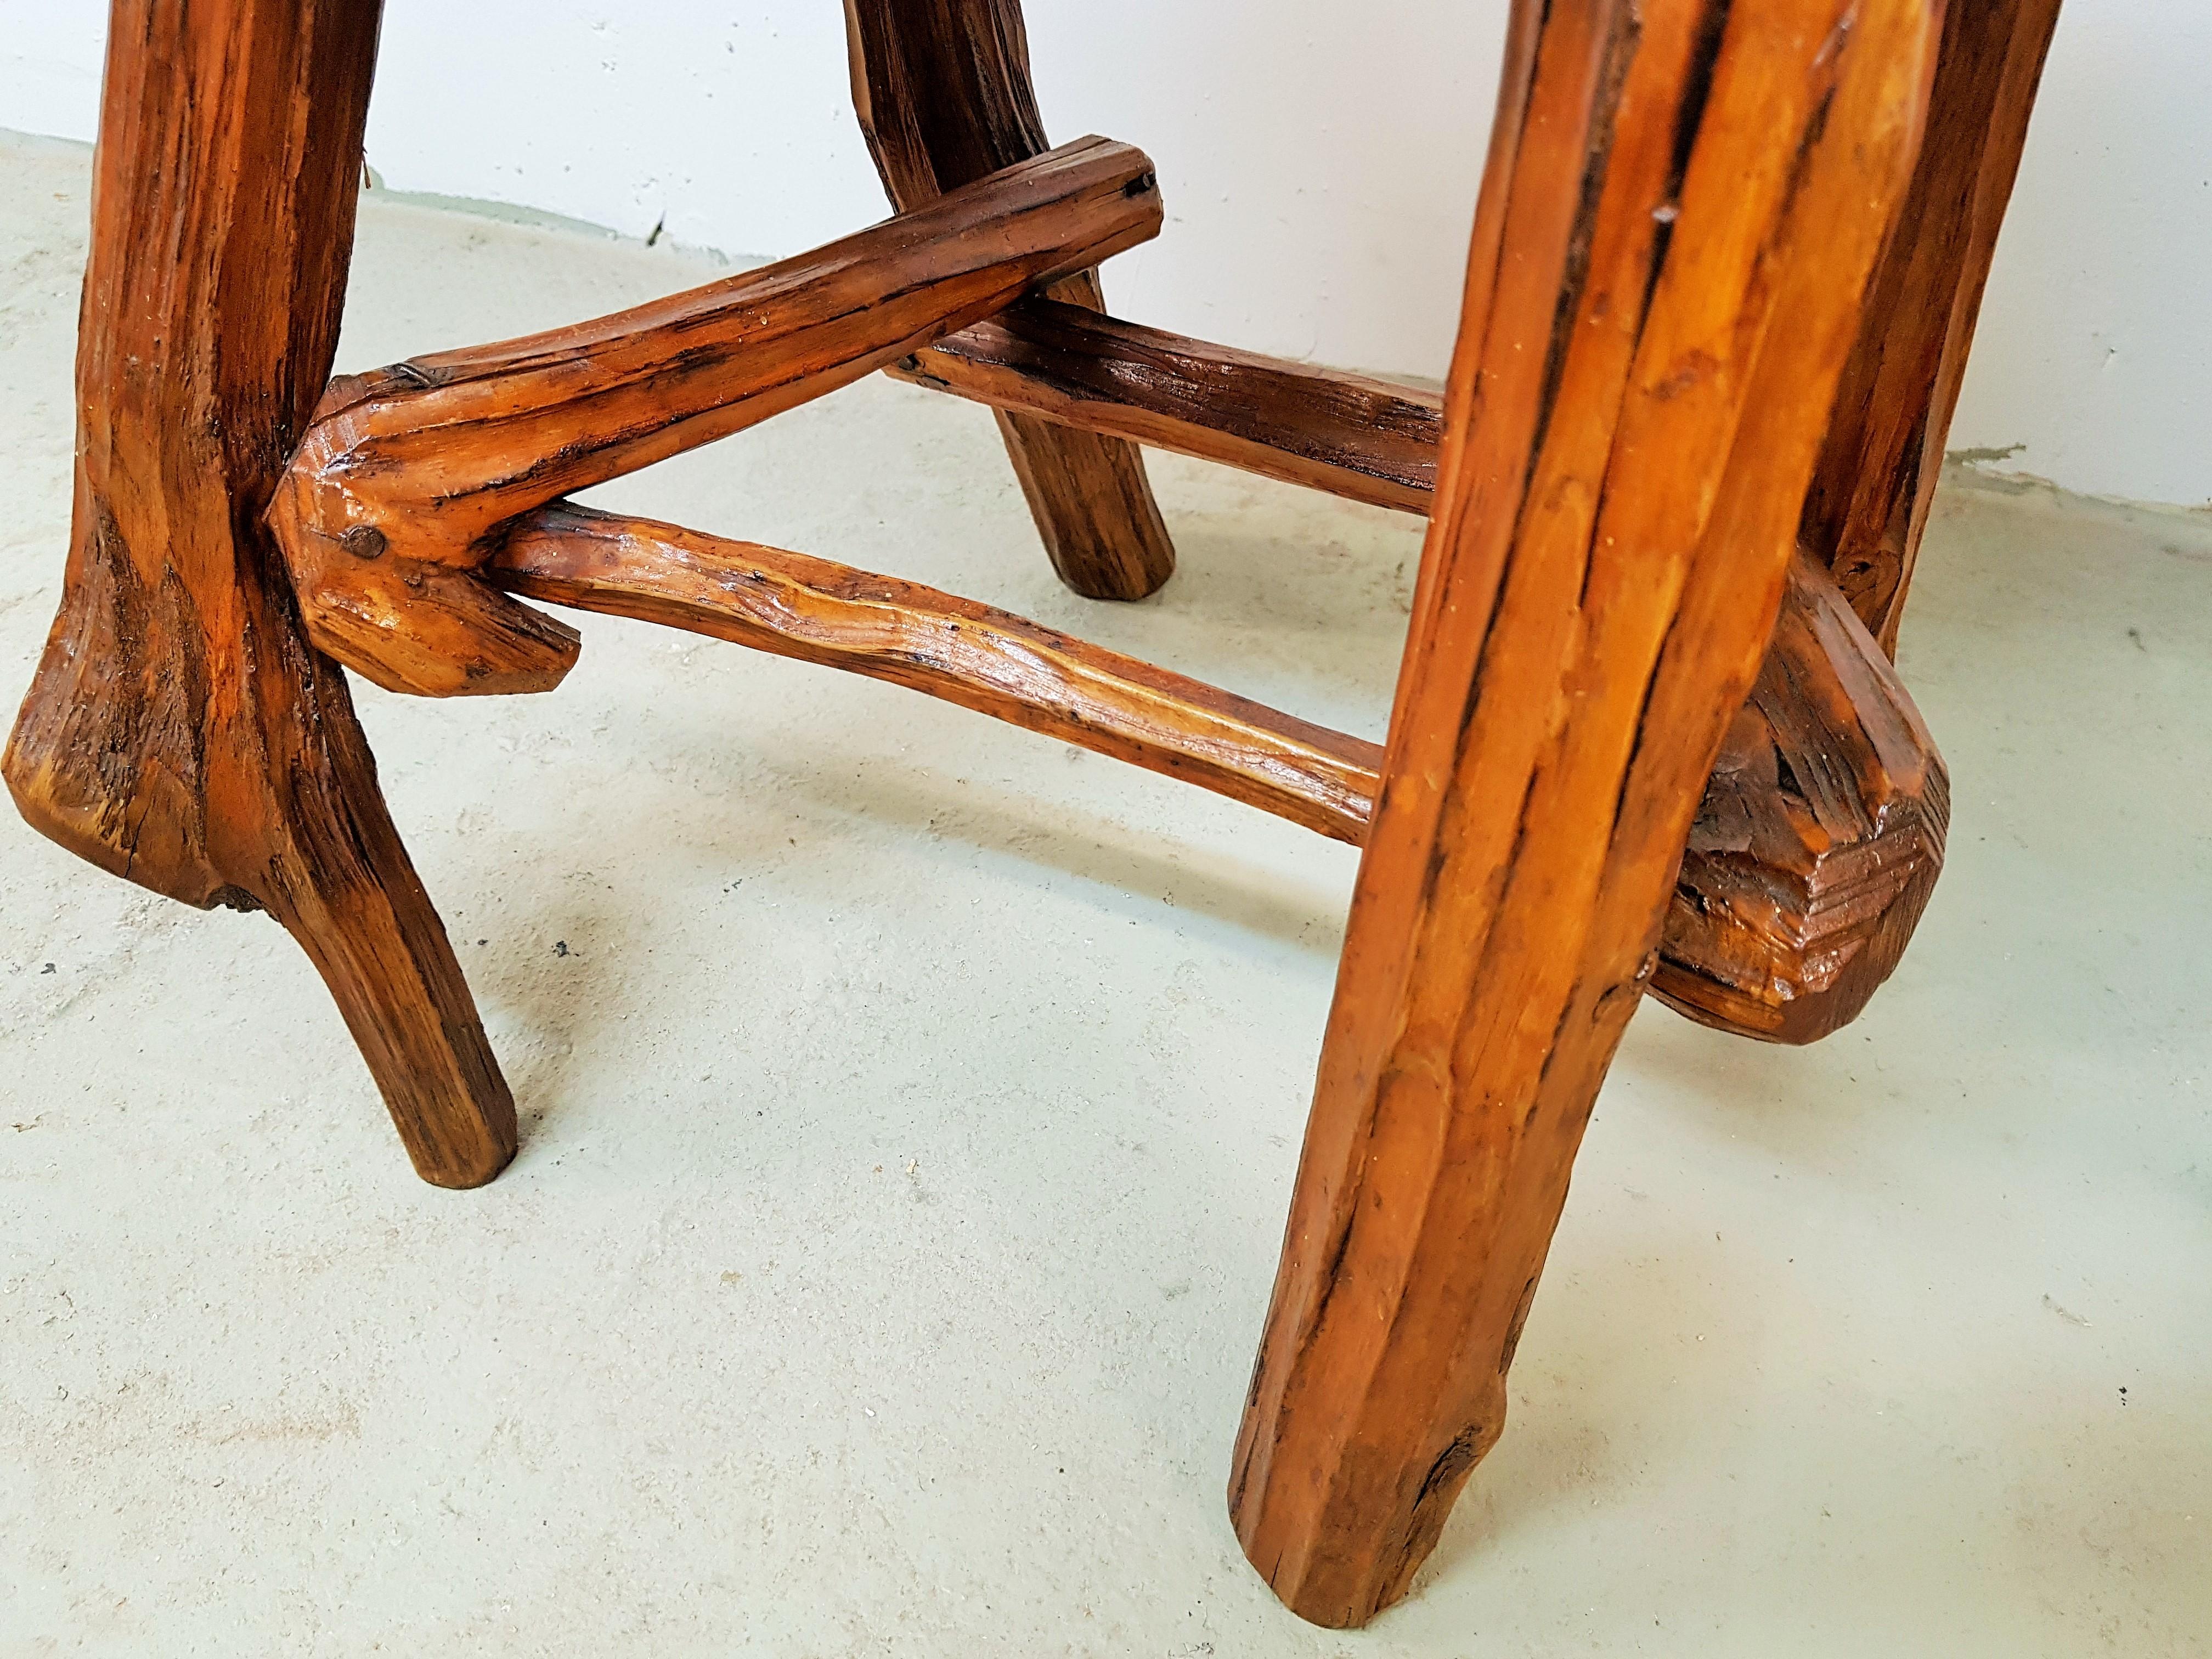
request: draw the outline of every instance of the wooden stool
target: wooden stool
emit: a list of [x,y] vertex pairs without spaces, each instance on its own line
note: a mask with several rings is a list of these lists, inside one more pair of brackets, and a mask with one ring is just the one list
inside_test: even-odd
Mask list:
[[[1808,1041],[1850,1019],[1896,961],[1937,873],[1947,811],[1943,769],[1887,660],[2057,0],[1516,0],[1451,379],[1443,397],[1172,337],[1107,317],[1093,266],[1161,228],[1152,163],[1104,138],[1047,149],[1031,94],[1018,0],[848,0],[857,105],[897,216],[828,247],[592,323],[331,381],[379,19],[372,0],[114,0],[81,344],[76,511],[62,609],[5,757],[8,783],[30,823],[93,863],[193,905],[267,909],[298,939],[339,1002],[423,1178],[457,1188],[491,1180],[515,1150],[515,1111],[447,938],[386,814],[339,664],[391,689],[431,696],[550,690],[577,658],[578,634],[513,595],[641,617],[888,679],[1211,788],[1365,848],[1277,1283],[1236,1453],[1229,1505],[1250,1559],[1305,1619],[1355,1626],[1402,1594],[1504,1417],[1506,1379],[1597,1087],[1646,988],[1697,1019],[1761,1037]],[[1174,560],[1136,446],[1162,446],[1431,519],[1388,746],[1381,749],[965,600],[814,558],[568,505],[566,495],[739,429],[880,368],[993,404],[1054,568],[1081,593],[1127,599],[1166,580]]]

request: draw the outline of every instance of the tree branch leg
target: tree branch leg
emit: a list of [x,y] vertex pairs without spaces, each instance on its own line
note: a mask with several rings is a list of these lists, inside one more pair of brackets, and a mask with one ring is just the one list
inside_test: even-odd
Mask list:
[[1517,0],[1450,384],[1440,478],[1393,716],[1378,810],[1364,854],[1277,1279],[1237,1444],[1229,1508],[1247,1555],[1293,1611],[1322,1625],[1357,1626],[1404,1594],[1469,1474],[1502,1431],[1508,1376],[1597,1091],[1651,973],[1673,878],[1725,730],[1751,688],[1782,597],[1794,528],[1869,275],[1903,191],[1934,38],[1923,0]]
[[515,1150],[514,1110],[450,945],[387,815],[341,671],[307,646],[264,515],[273,488],[327,380],[343,294],[380,7],[368,0],[116,0],[112,16],[78,368],[79,441],[74,522],[62,606],[5,755],[5,775],[21,811],[35,828],[99,866],[194,906],[266,909],[295,934],[324,977],[368,1060],[419,1174],[440,1186],[470,1187],[491,1179]]
[[[855,110],[893,205],[902,211],[1047,149],[1030,79],[1020,0],[846,0]],[[1016,413],[998,410],[997,422],[1054,568],[1070,589],[1101,599],[1139,599],[1158,588],[1174,571],[1174,550],[1135,445]],[[1094,271],[1054,283],[1046,291],[1054,299],[1103,312],[1104,301]]]

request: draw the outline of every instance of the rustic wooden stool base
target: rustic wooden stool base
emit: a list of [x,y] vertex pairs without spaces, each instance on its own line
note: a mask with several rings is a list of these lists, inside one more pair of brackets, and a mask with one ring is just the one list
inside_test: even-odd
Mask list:
[[[1152,161],[1101,137],[1048,149],[1030,89],[1018,0],[848,0],[857,106],[896,216],[826,248],[592,323],[330,381],[378,24],[374,0],[115,0],[81,344],[77,499],[63,606],[5,758],[8,783],[31,823],[94,863],[191,904],[267,909],[300,940],[342,1007],[422,1176],[452,1188],[491,1180],[515,1150],[514,1109],[443,930],[387,817],[339,664],[392,690],[434,696],[550,690],[577,659],[576,631],[514,596],[639,617],[890,680],[1207,787],[1365,848],[1278,1280],[1235,1457],[1230,1506],[1249,1555],[1289,1606],[1317,1623],[1355,1626],[1402,1594],[1504,1417],[1506,1377],[1597,1087],[1644,989],[1723,1030],[1803,1042],[1852,1018],[1898,959],[1940,868],[1948,802],[1942,764],[1887,659],[2057,0],[1516,0],[1456,353],[1444,396],[1166,335],[1107,316],[1094,267],[1162,226]],[[1163,447],[1430,519],[1428,539],[1387,747],[1377,747],[964,599],[811,557],[573,506],[570,493],[744,428],[878,369],[993,405],[1054,568],[1086,596],[1140,598],[1174,568],[1138,446]]]

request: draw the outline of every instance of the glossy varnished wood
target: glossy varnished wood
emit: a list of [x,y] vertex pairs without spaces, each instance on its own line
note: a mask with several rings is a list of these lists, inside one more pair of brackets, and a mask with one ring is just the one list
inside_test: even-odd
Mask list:
[[1442,421],[1442,397],[1413,387],[1200,342],[1050,301],[1033,301],[949,337],[889,370],[898,378],[1051,422],[1216,461],[1373,505],[1425,514],[1432,497]]
[[1840,587],[1886,652],[1893,653],[1905,594],[1939,474],[2001,224],[2017,173],[2035,93],[2059,11],[2059,0],[1951,0],[1913,185],[1881,266],[1804,515],[1803,542],[1830,566]]
[[346,276],[379,14],[369,0],[122,0],[112,15],[77,371],[79,408],[75,516],[61,609],[6,753],[6,779],[27,821],[94,864],[190,904],[266,909],[299,940],[331,988],[424,1179],[460,1188],[489,1180],[515,1150],[514,1110],[444,933],[386,811],[342,672],[308,645],[262,512],[328,376]]
[[[1909,696],[1869,634],[1835,617],[1836,590],[1824,572],[1801,562],[1794,568],[1759,684],[1736,722],[1692,831],[1652,988],[1674,1007],[1718,1029],[1781,1042],[1814,1042],[1854,1019],[1900,959],[1941,868],[1947,810],[1942,765]],[[890,371],[915,383],[1193,455],[1378,506],[1426,514],[1431,506],[1443,424],[1442,398],[1420,389],[1220,347],[1054,303],[1030,301],[944,339]],[[1364,839],[1363,822],[1332,830],[1344,840]]]
[[[915,209],[941,193],[1016,163],[1047,147],[1031,82],[1021,0],[845,0],[853,93],[860,123],[890,198],[901,210]],[[1173,573],[1173,548],[1134,444],[1050,422],[1018,410],[1000,410],[995,417],[1054,570],[1073,590],[1096,599],[1135,599],[1155,591]],[[1095,271],[1072,274],[1047,290],[1060,301],[1102,311],[1104,304]]]
[[310,636],[319,647],[387,689],[432,696],[541,690],[556,684],[576,658],[574,633],[489,588],[472,576],[507,522],[556,498],[738,431],[863,376],[949,331],[998,311],[1026,290],[1157,234],[1162,216],[1150,161],[1131,147],[1091,137],[1027,160],[827,247],[614,315],[526,338],[420,358],[332,386],[285,477],[270,516],[296,579]]
[[1680,853],[1729,724],[1751,688],[1784,586],[1795,527],[1867,280],[1904,190],[1935,40],[1923,0],[1525,0],[1516,6],[1448,400],[1441,476],[1389,735],[1381,805],[1364,855],[1275,1289],[1238,1442],[1229,1506],[1248,1556],[1293,1610],[1322,1625],[1358,1625],[1404,1592],[1474,1465],[1501,1432],[1509,1370],[1596,1090],[1647,982]]
[[[894,683],[1204,787],[1356,846],[1366,842],[1381,780],[1382,747],[972,601],[823,559],[558,502],[513,525],[485,574],[497,586],[533,599],[681,628],[775,653]],[[1794,562],[1768,654],[1701,801],[1667,918],[1651,989],[1691,1018],[1739,1033],[1784,1042],[1811,1042],[1853,1018],[1895,963],[1940,868],[1948,802],[1943,771],[1912,701],[1822,569],[1802,557]]]
[[[2057,0],[1517,0],[1446,395],[1193,342],[1104,316],[1093,266],[1160,228],[1151,161],[1102,138],[1045,150],[1017,0],[846,0],[856,107],[898,218],[812,253],[610,318],[325,384],[344,283],[376,26],[372,0],[118,0],[112,16],[80,356],[76,501],[63,605],[4,761],[25,817],[94,863],[189,903],[267,909],[298,938],[332,990],[424,1177],[453,1187],[489,1180],[515,1149],[515,1114],[445,936],[386,815],[335,655],[389,688],[434,695],[550,689],[577,657],[576,631],[514,596],[651,620],[897,684],[1215,791],[1364,848],[1281,1259],[1237,1447],[1229,1508],[1245,1552],[1288,1605],[1317,1623],[1357,1625],[1403,1593],[1503,1421],[1506,1380],[1597,1089],[1644,990],[1726,1030],[1804,1042],[1850,1018],[1896,961],[1941,866],[1948,784],[1924,726],[1887,659]],[[806,556],[577,507],[566,495],[750,425],[880,368],[993,405],[1056,568],[1080,592],[1133,599],[1165,580],[1173,557],[1135,446],[1176,448],[1431,520],[1387,746],[1376,746],[964,599]]]
[[1340,839],[1357,841],[1364,831],[1381,757],[1381,748],[994,609],[915,584],[813,557],[563,505],[529,516],[513,530],[489,574],[501,586],[532,598],[676,626],[772,653],[896,683],[1231,797]]

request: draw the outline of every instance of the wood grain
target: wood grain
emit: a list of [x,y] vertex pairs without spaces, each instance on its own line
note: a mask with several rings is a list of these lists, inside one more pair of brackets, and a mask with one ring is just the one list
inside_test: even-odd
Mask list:
[[2037,87],[2059,11],[2059,0],[1953,0],[1945,11],[1943,38],[1911,191],[1881,264],[1806,508],[1802,539],[1822,558],[1885,652],[1894,654],[1904,601],[1940,471],[2003,214],[2018,171]]
[[1357,840],[1364,830],[1381,757],[1381,748],[969,600],[814,557],[561,504],[517,525],[487,574],[505,588],[540,599],[684,628],[775,653],[901,684],[1249,804],[1339,839]]
[[1030,301],[945,338],[888,371],[898,378],[1054,422],[1215,461],[1380,507],[1425,514],[1431,502],[1442,422],[1442,396],[1419,389],[1200,342],[1048,301]]
[[492,1178],[515,1150],[514,1109],[441,926],[387,816],[342,672],[307,645],[262,512],[328,374],[345,283],[379,8],[361,0],[119,0],[112,9],[77,368],[78,425],[75,514],[61,608],[5,755],[6,781],[28,823],[93,864],[189,904],[268,910],[300,941],[337,1000],[421,1176],[441,1186],[471,1187]]
[[1322,1625],[1358,1625],[1406,1591],[1472,1469],[1501,1432],[1509,1368],[1598,1086],[1647,982],[1680,853],[1729,724],[1750,690],[1783,593],[1796,525],[1868,279],[1905,189],[1936,37],[1923,0],[1522,0],[1516,5],[1452,374],[1441,476],[1390,731],[1381,807],[1364,855],[1278,1277],[1239,1438],[1229,1509],[1249,1558],[1293,1610]]
[[[684,629],[773,653],[886,680],[1203,787],[1355,846],[1365,842],[1382,772],[1381,747],[977,603],[819,558],[559,503],[518,521],[485,574],[499,587],[535,599]],[[1691,832],[1651,989],[1688,1016],[1726,1030],[1783,1042],[1815,1041],[1854,1018],[1894,965],[1940,869],[1948,801],[1943,773],[1916,708],[1823,570],[1802,556],[1794,562],[1767,659],[1723,751]]]
[[[1032,85],[1020,0],[845,0],[853,96],[864,135],[893,205],[908,210],[1046,149]],[[1133,600],[1157,590],[1172,574],[1175,553],[1134,445],[1054,424],[1018,410],[999,410],[996,420],[1054,568],[1072,590],[1094,599]],[[1103,311],[1104,307],[1095,271],[1070,275],[1048,289],[1054,299]]]
[[[1446,398],[1188,342],[1104,318],[1091,265],[1159,228],[1150,162],[1102,139],[1042,154],[1016,0],[848,0],[857,101],[900,218],[815,254],[578,328],[407,363],[325,388],[343,297],[379,9],[372,0],[118,0],[112,15],[78,370],[77,491],[62,606],[3,761],[26,819],[95,865],[191,904],[268,910],[298,939],[332,991],[424,1178],[457,1188],[490,1180],[515,1150],[514,1109],[443,931],[388,817],[334,652],[393,689],[437,693],[544,689],[575,659],[577,635],[510,594],[653,620],[902,684],[1204,787],[1365,848],[1280,1263],[1238,1441],[1229,1509],[1249,1557],[1301,1616],[1353,1626],[1403,1594],[1504,1419],[1506,1380],[1599,1085],[1646,986],[1698,1019],[1798,1042],[1848,1019],[1895,961],[1941,864],[1948,785],[1924,727],[1881,653],[1890,644],[2056,0],[1517,0]],[[904,357],[915,375],[994,404],[1056,565],[1079,590],[1129,598],[1164,580],[1172,559],[1133,444],[1151,441],[1432,518],[1386,750],[967,600],[799,555],[575,507],[564,494],[720,436]],[[1916,152],[1933,77],[1937,128]]]
[[[1899,961],[1941,870],[1948,811],[1944,769],[1917,709],[1872,636],[1835,616],[1836,588],[1822,569],[1795,563],[1760,680],[1735,726],[1692,828],[1652,988],[1673,1007],[1716,1028],[1786,1043],[1815,1042],[1854,1019]],[[1433,499],[1443,400],[1415,388],[1237,351],[1048,302],[1030,301],[944,339],[891,372],[915,382],[1242,468],[1373,505],[1426,514]],[[1346,841],[1364,838],[1364,823],[1331,830]]]
[[1820,566],[1801,553],[1757,684],[1729,730],[1692,827],[1668,912],[1652,993],[1687,1017],[1728,1031],[1795,1044],[1818,1041],[1854,1019],[1899,961],[1942,870],[1949,811],[1948,774],[1918,711],[1883,653]]
[[1161,210],[1150,161],[1136,149],[1094,137],[1034,157],[829,246],[614,315],[525,338],[417,359],[333,385],[285,477],[270,518],[291,564],[312,641],[387,690],[434,696],[538,690],[556,684],[576,658],[574,634],[471,579],[506,523],[560,496],[736,432],[866,375],[944,333],[998,311],[1028,289],[1158,234]]

